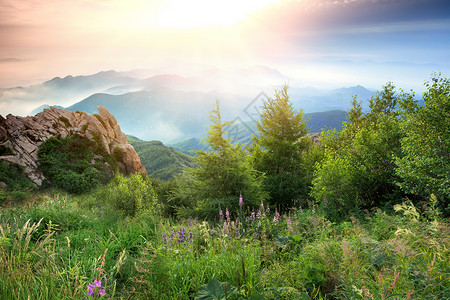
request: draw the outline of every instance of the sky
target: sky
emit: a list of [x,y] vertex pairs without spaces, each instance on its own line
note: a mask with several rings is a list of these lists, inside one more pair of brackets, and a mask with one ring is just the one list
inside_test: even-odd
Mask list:
[[104,70],[128,71],[134,69],[150,69],[187,75],[202,67],[237,68],[261,65],[276,69],[292,79],[292,84],[322,88],[334,88],[359,84],[371,88],[379,88],[388,81],[405,90],[413,89],[420,92],[424,82],[436,71],[447,77],[450,73],[450,1],[446,0],[203,0],[23,0],[0,0],[0,88],[23,86],[40,83],[57,76],[92,74]]

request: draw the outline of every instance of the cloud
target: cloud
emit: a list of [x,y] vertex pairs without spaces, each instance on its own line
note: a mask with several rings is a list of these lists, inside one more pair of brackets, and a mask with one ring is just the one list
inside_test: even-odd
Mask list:
[[22,59],[16,58],[11,57],[9,58],[0,58],[0,63],[11,63],[22,62],[27,61]]

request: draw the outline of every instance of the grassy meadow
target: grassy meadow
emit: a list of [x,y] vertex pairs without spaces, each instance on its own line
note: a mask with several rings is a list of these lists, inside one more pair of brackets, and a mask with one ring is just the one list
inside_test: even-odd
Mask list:
[[333,224],[323,216],[328,207],[326,202],[308,209],[294,208],[281,216],[274,207],[269,207],[263,203],[256,211],[246,206],[245,199],[236,199],[237,214],[218,210],[216,220],[172,219],[147,212],[142,212],[132,217],[126,216],[101,199],[96,198],[96,194],[77,196],[53,192],[34,195],[20,205],[2,209],[0,213],[0,299],[89,299],[93,297],[107,299],[446,299],[450,297],[449,230],[448,221],[440,218],[432,208],[421,210],[410,203],[395,206],[393,212],[376,209],[351,216],[350,221]]

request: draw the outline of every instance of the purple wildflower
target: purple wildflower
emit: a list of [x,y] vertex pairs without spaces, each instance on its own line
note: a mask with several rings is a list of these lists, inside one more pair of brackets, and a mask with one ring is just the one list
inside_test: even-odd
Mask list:
[[186,235],[185,237],[186,230],[185,228],[181,228],[178,232],[178,243],[182,243],[187,240]]
[[173,229],[170,236],[170,245],[172,245],[174,240],[175,240],[175,233]]
[[242,210],[243,204],[243,199],[241,194],[239,200],[239,205]]
[[223,213],[221,209],[219,213],[220,221],[221,223],[223,220]]
[[312,214],[315,214],[315,208],[312,209]]
[[231,221],[230,216],[230,214],[227,207],[226,210],[226,218],[228,223],[232,222]]
[[101,287],[101,281],[94,280],[94,284],[89,284],[88,286],[88,290],[87,295],[93,297],[96,290],[98,291],[96,295],[102,296],[105,295],[105,289]]
[[262,214],[261,215],[261,211],[259,208],[258,211],[256,215],[256,218],[259,219],[260,218]]
[[255,218],[255,213],[253,210],[250,217],[250,218],[252,222]]

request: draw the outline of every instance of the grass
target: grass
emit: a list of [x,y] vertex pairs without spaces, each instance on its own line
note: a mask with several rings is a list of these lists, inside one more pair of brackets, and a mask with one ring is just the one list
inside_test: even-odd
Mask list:
[[195,299],[236,299],[448,299],[450,295],[449,222],[443,219],[427,219],[423,213],[411,214],[411,204],[406,204],[391,215],[378,209],[338,224],[331,223],[323,216],[324,206],[311,209],[292,209],[289,214],[275,217],[275,212],[261,207],[253,214],[246,209],[233,216],[223,215],[218,224],[195,219],[179,220],[169,219],[143,212],[133,217],[125,217],[91,196],[72,196],[48,193],[40,196],[37,202],[11,208],[5,208],[0,211],[0,299],[88,299],[92,296],[107,299]]

